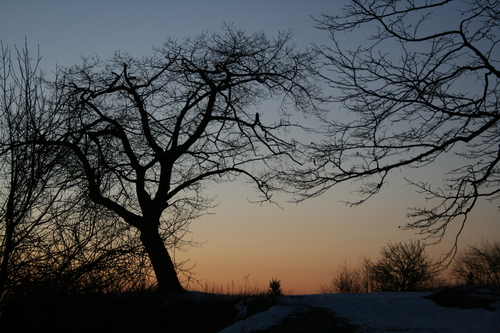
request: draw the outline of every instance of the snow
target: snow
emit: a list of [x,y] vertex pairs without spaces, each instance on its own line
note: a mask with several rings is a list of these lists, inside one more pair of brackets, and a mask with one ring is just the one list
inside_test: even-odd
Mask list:
[[[222,333],[250,332],[271,327],[293,313],[304,312],[306,307],[322,308],[332,312],[338,317],[346,318],[348,322],[359,326],[358,332],[391,332],[398,331],[411,332],[488,333],[500,332],[500,310],[494,311],[489,311],[485,309],[465,309],[440,306],[425,297],[431,294],[430,292],[396,293],[385,292],[385,293],[307,295],[282,297],[278,304],[267,311],[237,322],[233,325],[221,331]],[[500,302],[492,304],[496,309],[500,309]]]
[[265,312],[259,313],[248,318],[237,322],[233,325],[219,332],[222,333],[232,333],[251,332],[259,330],[265,329],[272,326],[277,324],[288,316],[295,312],[296,309],[294,305],[275,305]]

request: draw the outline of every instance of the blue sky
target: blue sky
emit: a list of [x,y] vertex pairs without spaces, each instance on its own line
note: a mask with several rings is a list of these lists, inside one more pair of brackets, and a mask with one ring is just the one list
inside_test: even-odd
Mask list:
[[[388,185],[382,193],[360,207],[348,208],[339,201],[353,197],[354,186],[347,184],[327,192],[324,196],[296,205],[288,204],[286,196],[278,196],[282,209],[274,205],[257,205],[249,203],[247,199],[256,198],[253,189],[237,182],[217,186],[207,190],[217,195],[217,214],[206,216],[193,222],[190,237],[205,244],[174,255],[180,260],[190,259],[196,265],[196,277],[225,287],[232,282],[238,285],[244,283],[243,277],[249,275],[252,283],[265,285],[273,277],[281,278],[284,289],[297,293],[311,293],[319,291],[319,285],[327,283],[333,270],[345,260],[354,264],[361,254],[376,258],[380,248],[389,241],[398,242],[421,237],[410,231],[403,232],[398,226],[408,223],[407,208],[426,205],[425,200],[404,182],[403,176],[416,180],[440,179],[452,160],[442,159],[440,163],[433,164],[422,170],[404,170],[392,173]],[[32,52],[39,46],[43,58],[42,69],[48,72],[54,71],[57,66],[69,66],[80,61],[80,57],[97,55],[109,59],[117,49],[138,57],[151,54],[153,45],[161,45],[169,35],[180,39],[206,32],[219,32],[223,23],[231,23],[249,33],[261,30],[272,37],[279,31],[291,29],[295,32],[294,40],[298,47],[304,47],[313,42],[320,44],[329,43],[328,34],[315,28],[313,19],[322,13],[335,15],[343,1],[314,0],[310,1],[286,0],[220,1],[51,1],[0,0],[0,38],[5,46],[23,45],[26,37]],[[461,247],[478,242],[483,238],[492,240],[500,235],[498,220],[498,203],[482,202],[470,218],[460,243]],[[436,257],[451,249],[458,226],[454,225],[443,242],[428,249]],[[366,36],[355,35],[349,38],[352,47],[363,41]]]
[[104,58],[112,56],[114,51],[119,50],[138,56],[149,54],[152,45],[161,45],[169,35],[180,39],[199,34],[204,31],[215,32],[219,31],[224,22],[233,23],[238,27],[250,32],[263,30],[270,35],[276,35],[277,31],[292,29],[296,30],[296,41],[301,44],[305,44],[323,34],[312,27],[314,23],[309,15],[315,16],[338,7],[337,2],[331,1],[216,1],[70,1],[16,1],[2,0],[0,3],[2,40],[8,44],[22,44],[26,36],[31,47],[39,44],[49,67],[56,62],[60,65],[71,65],[82,55],[91,55],[98,54]]

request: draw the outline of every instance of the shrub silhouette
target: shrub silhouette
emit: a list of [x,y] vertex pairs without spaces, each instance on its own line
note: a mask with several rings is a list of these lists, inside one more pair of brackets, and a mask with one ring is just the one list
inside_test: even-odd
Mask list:
[[337,271],[332,276],[330,283],[321,286],[320,292],[324,294],[331,293],[356,293],[369,292],[373,291],[373,279],[371,275],[371,268],[373,264],[370,259],[366,257],[362,257],[359,262],[359,267],[352,267],[346,262],[339,264]]
[[269,295],[276,297],[277,297],[282,295],[281,284],[281,280],[280,280],[273,278],[270,282],[268,291]]
[[379,291],[414,291],[423,289],[429,286],[438,274],[437,264],[429,258],[425,251],[425,245],[419,241],[410,241],[410,243],[389,243],[384,247],[381,248],[381,258],[371,266],[370,270],[375,284],[375,289]]

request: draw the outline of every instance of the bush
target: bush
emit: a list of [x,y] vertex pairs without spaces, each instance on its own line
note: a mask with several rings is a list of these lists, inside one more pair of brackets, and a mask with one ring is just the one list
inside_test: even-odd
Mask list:
[[439,268],[438,264],[429,258],[425,251],[425,245],[417,241],[410,241],[410,243],[388,243],[387,246],[381,248],[381,258],[374,262],[365,257],[361,258],[357,268],[353,268],[345,262],[339,265],[338,269],[333,276],[329,284],[321,286],[320,293],[351,293],[385,291],[414,291],[432,287],[438,282],[437,278],[439,273]]
[[328,293],[350,293],[371,292],[373,289],[373,280],[371,276],[370,268],[372,264],[369,258],[360,258],[359,268],[353,268],[346,262],[338,266],[338,270],[332,275],[332,278],[329,284],[321,286],[320,292],[325,294]]
[[378,291],[415,291],[427,288],[431,285],[438,274],[438,265],[428,257],[425,251],[425,245],[419,241],[410,241],[410,243],[389,243],[380,250],[381,258],[370,267],[371,275],[375,283],[375,289]]
[[353,268],[345,262],[339,265],[336,273],[332,275],[332,279],[328,285],[321,286],[321,293],[355,293],[360,292],[359,287],[359,278],[360,274],[358,270]]

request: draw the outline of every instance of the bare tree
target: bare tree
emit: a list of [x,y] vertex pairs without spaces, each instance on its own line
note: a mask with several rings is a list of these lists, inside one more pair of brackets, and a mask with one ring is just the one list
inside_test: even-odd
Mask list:
[[367,293],[375,291],[373,276],[372,275],[372,268],[373,264],[370,258],[364,256],[359,259],[357,266],[353,267],[346,262],[339,264],[337,270],[332,275],[332,277],[329,283],[321,286],[320,291],[322,293]]
[[375,282],[375,288],[381,291],[416,291],[430,286],[434,279],[438,274],[438,267],[436,263],[428,257],[425,251],[425,245],[418,241],[412,241],[409,243],[389,243],[384,247],[381,248],[381,256],[370,268],[372,277]]
[[[435,207],[414,209],[410,215],[415,219],[405,226],[441,239],[451,221],[457,218],[464,223],[479,199],[496,200],[500,197],[500,170],[499,87],[500,78],[499,61],[500,5],[498,1],[481,0],[469,1],[400,1],[352,0],[338,16],[325,15],[317,20],[317,27],[330,33],[332,45],[317,47],[326,58],[326,80],[335,91],[333,98],[350,114],[328,121],[328,139],[310,146],[315,152],[310,156],[316,167],[303,173],[303,189],[309,191],[298,200],[319,195],[339,183],[359,181],[361,200],[350,203],[354,205],[363,202],[380,191],[391,171],[406,167],[419,168],[430,164],[444,156],[455,156],[460,161],[449,168],[449,176],[444,176],[445,186],[436,188],[425,182],[410,182],[435,203]],[[367,34],[366,44],[346,50],[342,37],[354,30]]]
[[372,275],[372,270],[373,264],[370,258],[364,256],[359,259],[359,288],[361,292],[371,292],[375,291],[375,283],[374,279]]
[[489,242],[484,240],[478,245],[470,246],[464,251],[456,256],[455,260],[452,266],[453,275],[468,284],[478,284],[483,285],[500,284],[500,241]]
[[[288,105],[305,112],[315,112],[320,90],[309,81],[315,72],[316,58],[313,52],[296,52],[289,44],[291,33],[283,33],[273,40],[267,39],[263,33],[248,35],[227,25],[223,34],[203,35],[180,42],[170,39],[151,56],[140,59],[118,53],[109,61],[88,57],[82,64],[62,71],[55,87],[58,95],[56,111],[51,117],[58,120],[58,126],[40,130],[36,142],[48,146],[65,147],[69,152],[66,157],[64,177],[81,188],[93,202],[115,213],[129,226],[139,231],[141,241],[150,259],[161,292],[176,293],[185,291],[177,278],[175,267],[166,245],[180,242],[187,222],[206,212],[213,202],[200,194],[206,184],[232,180],[240,176],[256,186],[263,200],[271,200],[271,192],[280,188],[274,177],[279,170],[293,165],[300,154],[293,139],[285,136],[286,132],[301,127],[289,121]],[[267,114],[256,113],[256,107],[262,100],[282,96],[282,108]]]
[[1,45],[0,74],[0,279],[0,304],[10,297],[31,292],[52,291],[111,291],[146,287],[151,283],[144,280],[150,270],[144,261],[145,256],[133,232],[126,225],[109,223],[118,218],[92,202],[64,178],[66,150],[65,146],[56,146],[37,143],[40,128],[54,128],[55,119],[51,118],[52,99],[43,72],[39,70],[40,54],[32,60],[26,44],[23,49],[15,48],[12,56],[8,47]]
[[0,198],[0,247],[1,251],[0,266],[0,297],[15,283],[13,279],[18,278],[23,267],[27,266],[26,257],[35,252],[37,245],[44,236],[43,230],[49,219],[53,207],[59,200],[64,187],[58,186],[54,176],[57,171],[57,162],[61,156],[59,147],[44,147],[35,143],[17,145],[16,142],[33,142],[36,127],[42,122],[41,111],[47,107],[43,89],[43,77],[38,68],[40,55],[33,62],[30,58],[27,47],[21,50],[16,50],[16,56],[12,58],[9,48],[1,45],[0,80],[1,105],[0,110],[0,179],[1,183]]
[[321,293],[357,293],[362,292],[361,285],[361,276],[362,272],[360,269],[351,267],[347,262],[338,265],[338,267],[334,274],[332,274],[332,278],[329,284],[321,286]]

